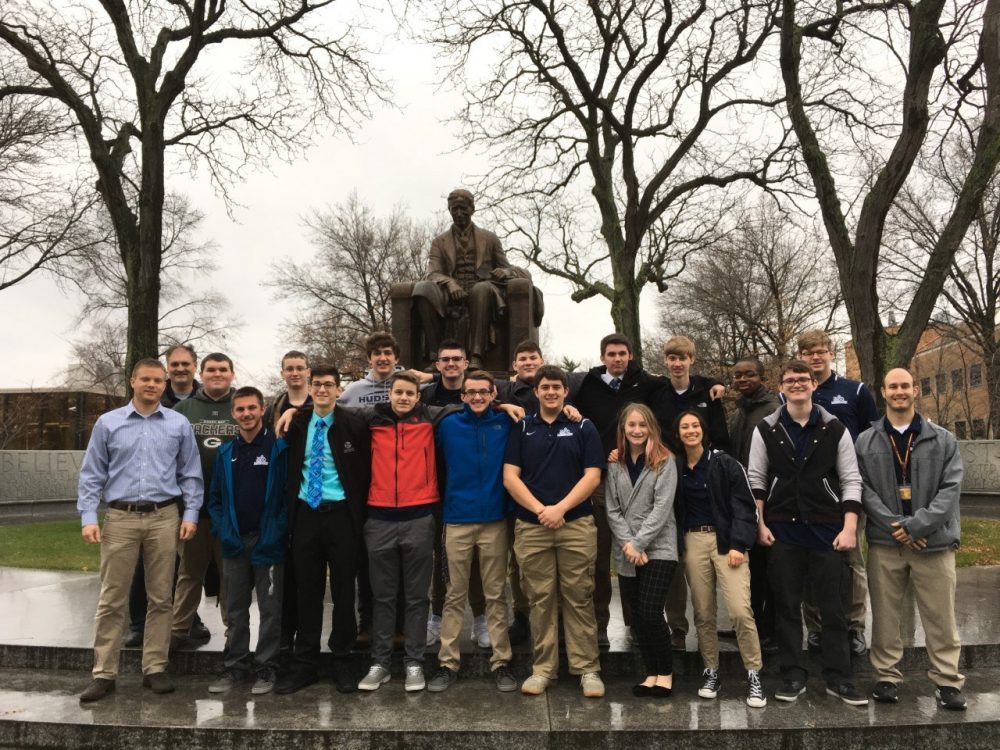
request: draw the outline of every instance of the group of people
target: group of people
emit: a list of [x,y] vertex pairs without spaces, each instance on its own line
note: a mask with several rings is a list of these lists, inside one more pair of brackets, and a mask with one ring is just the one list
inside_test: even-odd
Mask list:
[[[902,601],[909,581],[913,583],[938,700],[942,708],[965,709],[954,606],[962,465],[954,436],[916,414],[914,378],[902,368],[888,372],[882,385],[887,413],[880,417],[868,387],[832,372],[833,345],[822,330],[801,335],[798,358],[781,366],[777,393],[766,387],[764,365],[752,356],[734,364],[735,412],[727,421],[720,382],[692,373],[696,350],[690,338],[676,335],[663,346],[667,376],[652,375],[635,363],[630,339],[613,333],[600,341],[601,366],[571,374],[545,362],[537,342],[517,345],[508,379],[469,366],[466,348],[453,339],[439,342],[434,374],[402,369],[394,337],[379,331],[365,340],[370,372],[342,388],[337,368],[292,350],[281,361],[286,390],[269,405],[256,387],[234,388],[232,359],[216,352],[203,358],[197,383],[194,350],[183,345],[134,366],[132,401],[97,420],[81,471],[78,502],[85,541],[101,544],[101,593],[97,610],[93,680],[79,697],[86,704],[114,691],[127,608],[131,613],[130,643],[143,646],[143,685],[160,694],[175,689],[166,669],[169,651],[206,637],[195,615],[213,562],[226,634],[222,673],[207,689],[220,694],[247,685],[252,693],[293,693],[318,681],[325,588],[334,603],[329,644],[338,692],[375,691],[390,680],[394,642],[404,648],[404,690],[444,692],[459,679],[461,634],[467,602],[472,606],[474,642],[492,650],[490,665],[498,691],[540,695],[558,680],[560,630],[569,667],[587,698],[604,696],[600,659],[610,618],[612,559],[618,576],[623,618],[641,654],[645,673],[632,690],[636,697],[665,698],[672,694],[672,651],[686,648],[689,596],[704,670],[698,696],[713,700],[721,691],[716,601],[721,590],[746,672],[746,704],[759,709],[768,702],[760,678],[764,653],[777,653],[782,678],[773,698],[793,702],[807,687],[803,640],[820,652],[826,692],[850,705],[867,705],[868,697],[853,685],[851,654],[865,654],[866,598],[870,592],[873,627],[870,656],[878,679],[869,695],[886,704],[898,701]],[[512,645],[531,636],[532,673],[520,682],[511,669]],[[349,654],[356,647],[369,647],[372,663],[364,676],[352,674]],[[257,646],[250,652],[250,606],[255,594],[260,618]],[[425,676],[424,653],[439,644],[437,669]],[[108,505],[102,527],[96,514],[101,499]],[[860,548],[868,535],[867,571]]]

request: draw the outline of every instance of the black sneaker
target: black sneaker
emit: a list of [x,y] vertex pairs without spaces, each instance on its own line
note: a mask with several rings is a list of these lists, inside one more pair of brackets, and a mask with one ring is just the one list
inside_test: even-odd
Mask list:
[[721,687],[721,682],[718,670],[717,668],[706,668],[703,672],[703,683],[697,692],[699,697],[707,699],[712,699],[716,698]]
[[508,665],[502,663],[493,673],[494,678],[497,689],[501,692],[513,692],[517,690],[518,686],[518,682],[516,678],[513,674]]
[[878,681],[873,688],[872,696],[876,702],[882,703],[893,704],[898,703],[898,690],[896,684],[885,681]]
[[140,630],[130,630],[123,643],[124,647],[129,648],[140,648],[143,646],[144,638],[144,632]]
[[863,633],[857,630],[852,629],[848,631],[848,640],[851,653],[858,656],[862,656],[866,654],[867,650],[867,645]]
[[778,653],[779,648],[777,642],[770,636],[761,636],[759,640],[761,650],[764,655],[772,655]]
[[209,630],[200,619],[195,619],[189,630],[188,637],[191,641],[200,644],[204,644],[211,640],[211,633]]
[[793,680],[784,680],[781,687],[775,693],[775,699],[786,702],[794,702],[802,694],[806,691],[806,686],[804,682]]
[[427,687],[428,692],[443,692],[457,680],[457,672],[446,667],[439,667],[428,682]]
[[852,683],[848,682],[843,682],[837,685],[827,685],[826,690],[827,694],[838,698],[846,704],[854,706],[865,706],[869,704],[869,699],[858,691]]
[[939,706],[944,709],[951,710],[963,711],[967,709],[967,701],[959,689],[952,687],[938,686],[935,693]]

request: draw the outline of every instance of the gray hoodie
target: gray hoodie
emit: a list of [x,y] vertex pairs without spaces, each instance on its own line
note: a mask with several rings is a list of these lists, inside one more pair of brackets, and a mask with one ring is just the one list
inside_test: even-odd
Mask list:
[[863,484],[862,500],[867,516],[866,528],[869,544],[898,545],[891,535],[893,522],[900,522],[912,537],[927,539],[927,552],[958,548],[960,540],[959,498],[964,470],[957,441],[950,432],[922,418],[920,430],[911,448],[912,516],[903,516],[898,496],[892,447],[883,420],[879,419],[859,436],[856,447]]
[[[373,371],[369,370],[363,378],[353,382],[346,386],[343,392],[338,398],[337,403],[344,407],[369,407],[389,402],[389,385],[391,376],[380,381],[375,379]],[[405,369],[397,365],[395,372]]]

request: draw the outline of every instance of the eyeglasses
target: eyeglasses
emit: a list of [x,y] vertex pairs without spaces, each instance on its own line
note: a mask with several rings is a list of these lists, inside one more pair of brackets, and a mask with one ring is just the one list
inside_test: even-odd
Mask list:
[[463,395],[470,397],[485,397],[490,395],[493,391],[486,389],[471,389],[463,391]]
[[825,356],[830,353],[830,349],[815,349],[805,352],[801,352],[801,356],[806,359]]
[[336,389],[338,386],[336,382],[332,381],[322,381],[311,383],[311,387],[315,390],[319,391],[323,390],[330,391]]
[[781,384],[784,385],[805,385],[811,382],[812,378],[805,376],[801,377],[789,378],[782,379]]
[[440,357],[436,360],[441,363],[459,363],[465,360],[465,356],[452,356],[450,357]]

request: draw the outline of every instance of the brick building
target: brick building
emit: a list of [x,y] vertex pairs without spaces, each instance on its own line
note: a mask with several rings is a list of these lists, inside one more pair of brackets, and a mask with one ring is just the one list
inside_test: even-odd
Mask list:
[[[984,363],[976,347],[964,336],[961,328],[953,327],[948,329],[930,328],[922,335],[909,368],[914,375],[919,391],[918,410],[936,423],[954,432],[958,439],[983,439],[990,438],[989,401]],[[860,380],[860,369],[852,346],[849,342],[845,348],[846,376]]]

